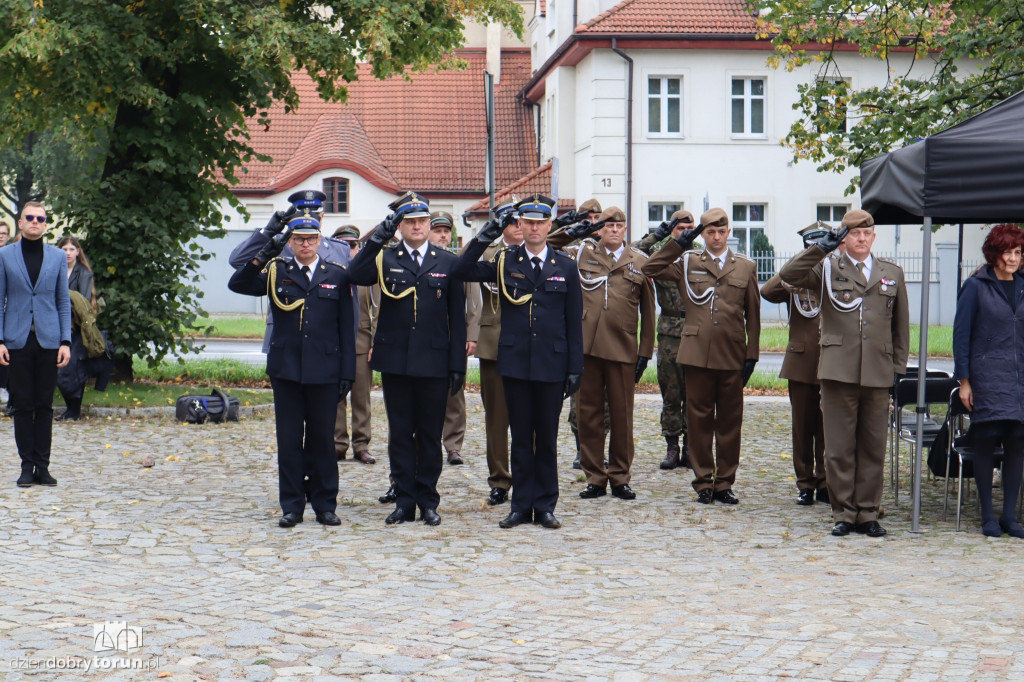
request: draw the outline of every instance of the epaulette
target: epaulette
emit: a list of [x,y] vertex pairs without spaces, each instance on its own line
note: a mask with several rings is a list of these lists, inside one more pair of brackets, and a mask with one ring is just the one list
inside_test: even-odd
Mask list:
[[632,246],[628,247],[634,252],[642,256],[646,259],[649,258],[648,254],[636,247]]
[[488,262],[496,263],[499,256],[503,253],[510,253],[517,247],[513,245],[505,245],[507,246],[500,247],[494,252]]
[[734,256],[748,261],[754,264],[754,260],[748,256],[744,254],[734,252]]
[[562,250],[555,250],[555,253],[560,256],[566,258],[570,260],[575,260],[573,256],[570,254]]
[[893,265],[899,267],[903,267],[893,259],[881,257],[876,257],[879,261]]
[[591,237],[587,237],[580,242],[579,246],[582,247],[588,245],[596,249],[598,246],[598,242]]
[[343,269],[347,269],[347,266],[337,262],[324,259],[325,263],[339,267]]

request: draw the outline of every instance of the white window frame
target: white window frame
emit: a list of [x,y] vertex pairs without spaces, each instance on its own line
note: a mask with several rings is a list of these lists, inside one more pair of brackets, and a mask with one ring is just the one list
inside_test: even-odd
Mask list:
[[[651,74],[646,77],[646,85],[644,101],[644,115],[646,136],[650,138],[682,138],[684,134],[684,96],[685,80],[683,75],[679,74],[664,75],[660,74]],[[668,105],[669,99],[678,97],[679,103],[678,132],[670,132],[666,130],[668,119]],[[655,132],[651,131],[650,111],[649,106],[651,100],[657,98],[660,103],[660,121],[662,130]],[[679,95],[668,95],[668,80],[679,80]],[[660,81],[659,94],[653,95],[649,94],[650,83],[653,79]]]
[[[845,81],[848,85],[852,85],[852,80],[850,77],[846,77],[828,76],[830,77],[819,78],[818,82],[834,82]],[[847,102],[845,115],[843,132],[849,132],[850,126],[850,106]],[[828,103],[835,106],[834,100]]]
[[[655,200],[647,202],[646,222],[647,232],[651,232],[659,226],[661,222],[668,220],[673,212],[687,208],[685,200]],[[659,207],[661,217],[653,222],[650,218],[650,209],[655,206]],[[669,211],[669,207],[676,207]]]
[[[751,200],[736,201],[731,204],[730,223],[732,230],[732,236],[739,238],[738,229],[744,230],[744,239],[740,240],[740,244],[738,248],[738,252],[749,256],[752,242],[751,235],[751,229],[759,229],[767,234],[769,205],[767,201]],[[759,221],[749,220],[749,208],[753,205],[763,206],[763,219]],[[745,213],[748,219],[744,220],[734,220],[735,212],[737,206],[747,206]]]
[[[768,98],[769,81],[766,75],[730,75],[728,83],[729,108],[727,125],[730,137],[734,139],[768,139]],[[742,101],[744,109],[744,132],[734,132],[732,127],[733,109],[737,100]],[[762,132],[758,133],[751,132],[752,128],[752,103],[752,102],[759,99],[762,103]],[[759,95],[752,94],[752,83],[755,79],[763,82],[763,94]],[[742,81],[744,85],[744,93],[740,95],[733,95],[733,86],[736,81]]]
[[[817,202],[815,208],[815,219],[836,227],[841,221],[844,214],[850,210],[850,204],[826,202]],[[829,210],[830,216],[835,216],[835,209],[843,209],[838,219],[832,218],[828,220],[823,220],[818,216],[818,212],[823,208],[828,208]]]

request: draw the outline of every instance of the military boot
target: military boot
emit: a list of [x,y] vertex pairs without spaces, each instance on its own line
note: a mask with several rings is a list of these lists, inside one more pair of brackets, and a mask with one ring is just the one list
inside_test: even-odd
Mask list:
[[576,452],[575,459],[572,465],[572,469],[581,470],[580,455],[580,443],[579,436],[578,432],[574,432],[574,436],[576,445]]
[[660,469],[665,470],[671,470],[676,468],[679,464],[680,449],[678,436],[665,436],[667,446],[667,450],[665,458],[660,464]]
[[683,434],[682,439],[682,443],[680,451],[680,462],[679,466],[688,469],[693,469],[688,455],[688,447],[686,434]]

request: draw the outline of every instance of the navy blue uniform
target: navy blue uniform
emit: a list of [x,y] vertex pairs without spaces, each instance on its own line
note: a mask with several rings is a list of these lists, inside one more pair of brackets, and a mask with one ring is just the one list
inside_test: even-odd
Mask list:
[[[536,278],[525,244],[504,250],[504,285],[508,295],[501,294],[501,325],[496,371],[502,378],[508,407],[511,431],[512,512],[553,512],[558,498],[557,465],[557,434],[565,381],[569,374],[583,374],[582,297],[578,268],[571,257],[549,248],[540,276]],[[492,282],[502,286],[498,276],[498,256],[486,263],[478,260],[488,245],[474,239],[465,250],[454,270],[455,276],[467,281]],[[508,297],[519,299],[527,294],[533,295],[529,302],[516,306]]]
[[[310,281],[293,258],[275,258],[265,268],[249,263],[236,271],[229,281],[229,288],[236,293],[258,296],[266,295],[269,272],[275,271],[275,290],[270,303],[275,319],[267,360],[267,370],[274,392],[279,474],[280,502],[283,512],[302,514],[305,506],[304,475],[308,474],[311,505],[315,512],[335,512],[338,489],[338,472],[333,437],[341,380],[353,381],[355,375],[354,320],[352,288],[343,267],[320,259]],[[289,311],[279,307],[278,303],[288,306],[300,300],[305,302],[301,308]]]
[[[423,263],[417,268],[403,243],[383,249],[369,240],[352,261],[348,275],[353,283],[367,286],[381,282],[382,291],[370,367],[381,374],[389,426],[389,456],[398,509],[412,511],[417,505],[421,510],[437,508],[440,498],[436,488],[442,467],[441,441],[450,373],[466,374],[465,289],[450,274],[458,257],[446,250],[425,243]],[[376,261],[378,253],[383,254],[379,273]],[[392,298],[410,290],[415,291],[402,298]]]

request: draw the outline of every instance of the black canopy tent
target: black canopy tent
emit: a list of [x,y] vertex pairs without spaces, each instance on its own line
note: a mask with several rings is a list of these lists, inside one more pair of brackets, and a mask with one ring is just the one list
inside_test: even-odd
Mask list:
[[[909,146],[866,161],[861,167],[862,208],[874,216],[876,224],[923,224],[923,255],[931,255],[931,224],[1024,222],[1024,95],[1022,91],[969,119]],[[917,435],[913,465],[913,506],[911,532],[919,532],[923,441],[922,443],[925,381],[918,384]],[[930,267],[930,257],[924,257],[920,325],[919,376],[926,377]]]

